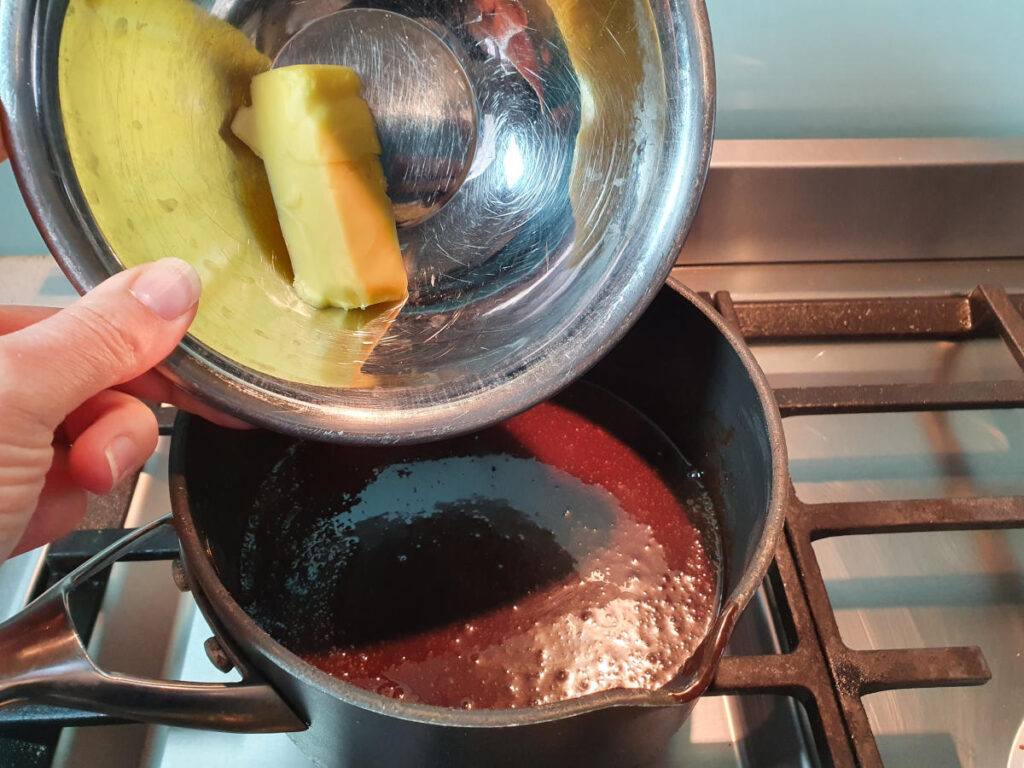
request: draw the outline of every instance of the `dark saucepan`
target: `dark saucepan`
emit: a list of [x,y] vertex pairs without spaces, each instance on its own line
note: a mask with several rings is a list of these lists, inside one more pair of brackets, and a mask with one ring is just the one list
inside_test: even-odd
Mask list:
[[[778,411],[751,354],[715,314],[686,289],[665,289],[624,340],[584,378],[645,414],[698,469],[720,515],[723,610],[692,658],[674,678],[655,690],[621,689],[590,693],[554,703],[503,710],[447,708],[403,700],[353,686],[316,668],[272,638],[240,605],[240,598],[273,630],[273,599],[258,607],[246,592],[245,537],[258,504],[272,501],[265,482],[281,459],[279,437],[230,432],[182,415],[172,441],[171,488],[174,521],[192,591],[231,659],[243,670],[244,683],[232,686],[169,683],[99,676],[83,656],[63,607],[66,593],[89,572],[82,572],[0,628],[0,701],[22,699],[60,703],[147,721],[235,731],[291,730],[298,747],[322,766],[627,766],[654,761],[711,680],[733,623],[765,575],[781,531],[786,468]],[[32,659],[15,651],[56,636],[67,639]],[[335,619],[330,631],[359,638],[359,626],[339,627]],[[559,577],[558,549],[553,549],[548,581]],[[118,556],[114,550],[89,567],[92,571]],[[392,631],[387,621],[376,624],[375,633]]]

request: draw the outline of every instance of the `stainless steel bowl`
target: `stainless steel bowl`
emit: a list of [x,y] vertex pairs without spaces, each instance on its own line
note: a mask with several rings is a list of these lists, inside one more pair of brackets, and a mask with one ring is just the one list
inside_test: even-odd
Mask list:
[[[122,267],[172,254],[193,262],[204,280],[204,298],[191,333],[164,365],[166,372],[186,389],[221,410],[281,431],[322,439],[367,443],[426,440],[480,428],[545,399],[591,366],[638,317],[666,278],[695,212],[708,165],[713,125],[713,62],[706,14],[702,0],[391,0],[367,3],[342,0],[148,0],[0,0],[0,101],[5,111],[5,135],[22,192],[49,246],[75,286],[83,292]],[[226,129],[233,111],[247,98],[249,76],[272,63],[336,62],[358,70],[382,139],[384,164],[410,279],[410,297],[404,306],[358,312],[314,311],[295,297],[262,166]]]

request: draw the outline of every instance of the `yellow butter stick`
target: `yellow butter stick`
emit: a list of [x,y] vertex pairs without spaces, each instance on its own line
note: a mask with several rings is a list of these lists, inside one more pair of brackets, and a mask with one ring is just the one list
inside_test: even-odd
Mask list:
[[239,109],[231,128],[264,162],[294,274],[294,287],[299,297],[314,307],[363,308],[377,303],[402,300],[407,294],[407,279],[398,242],[395,222],[379,157],[381,150],[371,112],[360,96],[361,83],[355,72],[347,67],[324,65],[298,65],[269,70],[254,77],[251,83],[252,106]]

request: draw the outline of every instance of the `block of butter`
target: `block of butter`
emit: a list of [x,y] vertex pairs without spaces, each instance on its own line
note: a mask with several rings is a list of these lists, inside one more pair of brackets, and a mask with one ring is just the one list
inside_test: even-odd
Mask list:
[[363,308],[377,303],[404,299],[408,284],[379,156],[381,149],[370,110],[360,96],[361,83],[355,72],[347,67],[324,65],[298,65],[269,70],[251,79],[252,106],[239,109],[231,128],[264,162],[294,274],[294,287],[299,297],[314,307]]

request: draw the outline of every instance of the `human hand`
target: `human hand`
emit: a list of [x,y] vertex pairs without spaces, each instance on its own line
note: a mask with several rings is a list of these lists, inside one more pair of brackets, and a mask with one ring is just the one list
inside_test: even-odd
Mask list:
[[201,282],[192,267],[182,260],[170,258],[136,267],[114,275],[65,310],[0,306],[0,561],[57,538],[72,529],[85,513],[86,491],[104,494],[141,466],[155,449],[159,432],[154,414],[138,397],[173,403],[230,427],[242,424],[203,407],[152,369],[177,346],[196,314]]

